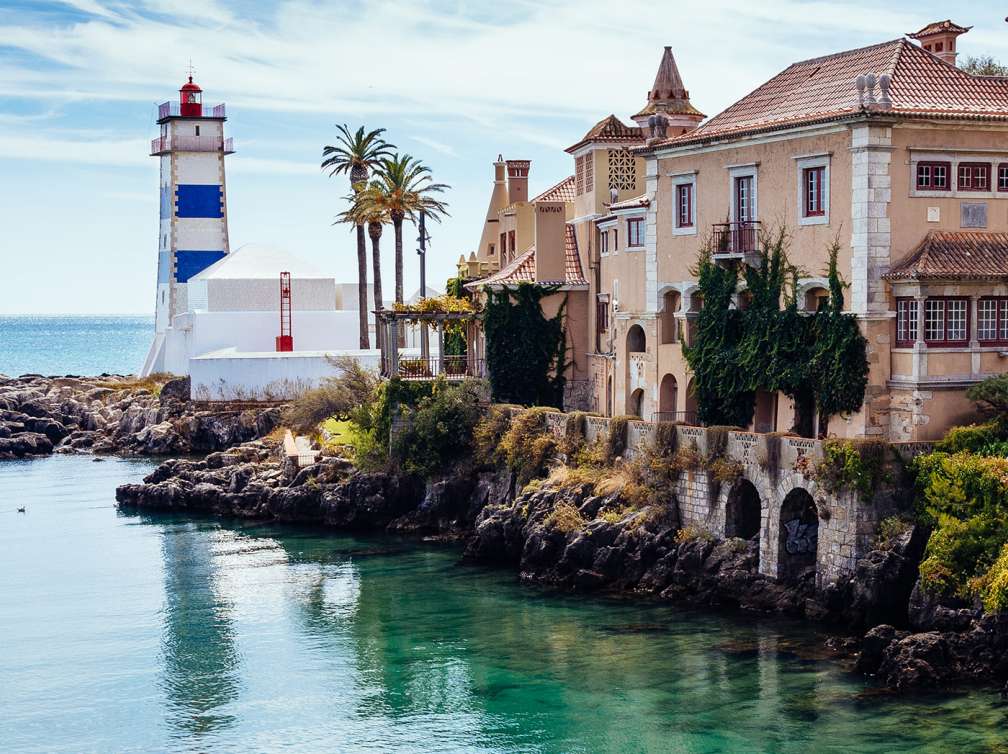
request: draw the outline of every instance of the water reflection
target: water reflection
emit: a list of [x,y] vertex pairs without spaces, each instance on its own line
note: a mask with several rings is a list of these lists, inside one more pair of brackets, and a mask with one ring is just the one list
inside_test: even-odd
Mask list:
[[165,599],[161,650],[163,667],[162,686],[168,701],[168,723],[177,736],[200,736],[232,726],[236,718],[225,710],[227,705],[237,698],[239,687],[239,662],[231,616],[233,605],[223,598],[218,582],[219,576],[213,553],[214,540],[221,533],[199,523],[174,523],[163,526],[161,546],[165,581]]

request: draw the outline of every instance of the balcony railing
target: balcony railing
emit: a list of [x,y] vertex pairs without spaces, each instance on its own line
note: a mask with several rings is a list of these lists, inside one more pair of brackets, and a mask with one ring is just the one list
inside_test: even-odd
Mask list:
[[[225,105],[223,103],[212,106],[203,107],[200,103],[193,106],[199,108],[199,115],[187,115],[187,117],[225,118]],[[168,101],[159,105],[158,114],[158,119],[181,116],[180,107],[180,103],[176,101]]]
[[436,356],[425,358],[399,358],[396,374],[391,374],[391,367],[387,364],[383,364],[383,376],[391,377],[397,376],[403,379],[424,380],[442,376],[449,380],[456,380],[485,377],[485,361],[481,359],[469,359],[467,355],[455,356],[445,355],[443,360]]
[[713,243],[713,252],[714,256],[727,255],[742,255],[754,253],[758,250],[759,231],[760,225],[759,221],[746,221],[716,224],[712,227]]
[[202,136],[182,135],[173,137],[167,136],[157,137],[152,140],[150,153],[152,156],[166,153],[170,151],[213,152],[222,151],[226,154],[234,153],[233,141],[231,137],[223,139],[217,136]]

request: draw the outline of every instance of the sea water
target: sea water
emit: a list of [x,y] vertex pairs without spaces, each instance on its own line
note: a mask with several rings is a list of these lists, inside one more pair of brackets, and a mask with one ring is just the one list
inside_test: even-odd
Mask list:
[[0,374],[14,377],[25,373],[38,373],[46,375],[97,375],[102,373],[127,374],[139,372],[154,335],[154,319],[148,316],[0,316]]
[[822,636],[806,624],[648,602],[556,594],[519,584],[513,571],[460,566],[458,549],[382,537],[361,538],[315,529],[121,511],[114,506],[114,487],[150,472],[153,462],[59,456],[23,462],[0,462],[0,752],[639,752],[922,753],[991,754],[1008,751],[1008,707],[989,689],[951,695],[896,696],[882,693],[833,660]]

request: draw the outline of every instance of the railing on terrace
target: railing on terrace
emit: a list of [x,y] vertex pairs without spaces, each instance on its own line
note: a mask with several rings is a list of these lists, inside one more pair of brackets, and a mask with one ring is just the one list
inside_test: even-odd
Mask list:
[[[180,107],[180,103],[176,101],[168,101],[159,105],[158,112],[158,119],[173,117],[181,117]],[[197,116],[185,116],[189,117],[225,118],[225,105],[223,103],[211,106],[196,105],[200,108],[200,114]]]
[[296,439],[289,430],[285,430],[283,441],[284,454],[296,464],[298,468],[302,468],[311,465],[315,463],[319,454],[318,452],[310,448],[307,438],[300,437]]
[[467,356],[446,356],[442,359],[436,356],[425,358],[400,358],[398,362],[398,368],[395,374],[391,374],[391,368],[387,364],[383,366],[383,376],[390,377],[396,376],[405,379],[421,380],[444,376],[447,380],[486,377],[485,368],[485,359],[471,359]]
[[151,143],[151,155],[159,155],[171,151],[214,152],[222,151],[226,154],[234,153],[233,138],[229,137],[223,139],[217,136],[164,136],[154,138]]
[[713,256],[728,255],[743,255],[757,252],[760,221],[745,221],[714,224],[712,230]]
[[696,425],[697,421],[697,412],[693,411],[673,412],[653,412],[651,420],[654,423],[679,423],[689,425]]

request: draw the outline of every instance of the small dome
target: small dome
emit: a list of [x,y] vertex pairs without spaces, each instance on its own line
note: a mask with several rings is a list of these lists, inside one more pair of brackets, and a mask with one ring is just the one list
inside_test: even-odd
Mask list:
[[201,88],[193,82],[192,76],[188,76],[188,82],[181,87],[180,91],[187,92],[202,92]]

